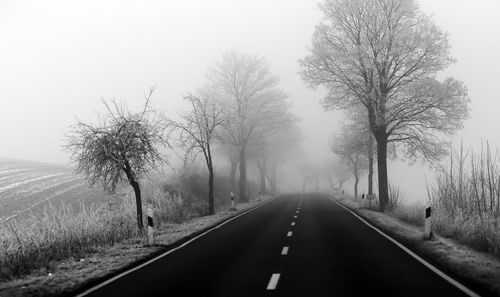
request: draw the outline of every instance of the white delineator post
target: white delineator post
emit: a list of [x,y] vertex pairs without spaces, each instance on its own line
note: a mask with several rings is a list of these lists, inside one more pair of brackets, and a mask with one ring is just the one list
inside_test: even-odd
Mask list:
[[431,211],[431,207],[429,204],[425,209],[425,217],[424,234],[424,238],[426,239],[430,239],[432,235],[431,224],[431,215],[432,215]]
[[230,211],[236,211],[235,203],[234,194],[233,192],[230,192],[231,202],[231,206]]
[[153,216],[153,212],[152,208],[148,208],[147,211],[147,227],[148,243],[149,245],[153,245],[154,243],[154,231]]

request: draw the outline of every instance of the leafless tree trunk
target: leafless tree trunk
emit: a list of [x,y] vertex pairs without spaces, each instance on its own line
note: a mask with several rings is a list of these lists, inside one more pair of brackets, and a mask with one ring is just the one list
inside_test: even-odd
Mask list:
[[140,185],[139,183],[134,176],[129,162],[128,160],[125,160],[124,165],[125,166],[124,170],[126,174],[128,180],[134,191],[136,202],[136,212],[138,229],[143,231],[143,218],[142,203]]
[[266,185],[266,168],[267,170],[266,161],[264,160],[257,160],[257,166],[259,170],[259,178],[260,186],[259,188],[261,193],[263,194],[267,192]]
[[353,162],[353,169],[355,181],[354,184],[354,197],[356,201],[358,198],[358,190],[359,176],[357,162]]
[[214,170],[212,165],[211,163],[208,167],[209,175],[208,187],[209,191],[209,214],[214,214],[215,210],[214,191]]
[[240,174],[239,179],[239,200],[242,202],[248,202],[249,200],[247,194],[247,180],[246,159],[246,149],[247,148],[243,147],[239,149],[239,170]]
[[385,134],[385,130],[381,130],[376,132],[375,138],[377,142],[377,154],[378,174],[379,202],[381,210],[385,210],[388,203],[389,196],[388,189],[387,163],[387,139]]
[[368,194],[371,195],[373,194],[373,179],[374,161],[373,134],[370,130],[368,133],[368,163],[369,161],[368,168]]
[[230,184],[231,190],[232,192],[236,192],[235,177],[236,179],[236,172],[238,168],[238,164],[239,164],[238,160],[232,159],[231,157],[230,164]]
[[272,166],[270,170],[269,171],[268,182],[269,180],[269,188],[271,192],[272,193],[276,193],[278,189],[277,188],[277,180],[278,182],[277,175],[277,170],[276,166]]

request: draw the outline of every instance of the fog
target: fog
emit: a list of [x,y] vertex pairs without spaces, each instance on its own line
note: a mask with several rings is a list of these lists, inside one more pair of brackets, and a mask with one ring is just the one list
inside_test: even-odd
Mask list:
[[[298,76],[299,65],[297,61],[307,55],[315,25],[322,19],[316,1],[223,0],[209,1],[21,1],[5,0],[0,3],[0,36],[3,44],[0,59],[0,126],[2,130],[1,157],[65,164],[69,163],[69,153],[62,150],[64,135],[75,120],[92,121],[102,109],[101,98],[120,98],[133,109],[141,106],[147,88],[156,85],[153,104],[168,116],[174,117],[184,106],[181,96],[206,84],[205,71],[223,51],[230,49],[266,57],[272,64],[271,70],[279,76],[281,88],[290,95],[294,113],[301,119],[300,126],[305,137],[303,146],[311,163],[320,163],[331,155],[328,143],[332,133],[336,133],[342,117],[340,112],[325,112],[319,102],[324,90],[309,90]],[[462,141],[477,148],[482,140],[488,140],[493,147],[500,147],[500,137],[497,130],[500,124],[497,80],[500,76],[500,37],[497,30],[500,26],[500,3],[496,0],[466,1],[438,0],[420,0],[422,10],[434,16],[435,23],[449,34],[452,55],[458,61],[439,76],[452,76],[463,81],[469,90],[471,112],[464,129],[451,140],[455,143]],[[405,162],[392,162],[389,167],[390,180],[403,188],[413,200],[425,196],[425,179],[432,183],[432,170],[421,164],[410,166]]]

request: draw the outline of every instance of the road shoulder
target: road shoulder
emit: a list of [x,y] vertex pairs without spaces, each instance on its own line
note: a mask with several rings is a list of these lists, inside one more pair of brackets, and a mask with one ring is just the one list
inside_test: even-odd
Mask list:
[[423,240],[423,231],[416,227],[407,224],[385,214],[367,209],[360,209],[356,202],[345,198],[343,199],[330,195],[336,201],[340,203],[411,250],[416,254],[458,281],[483,296],[500,296],[500,260],[490,255],[472,250],[449,239],[438,236],[434,236],[433,240]]

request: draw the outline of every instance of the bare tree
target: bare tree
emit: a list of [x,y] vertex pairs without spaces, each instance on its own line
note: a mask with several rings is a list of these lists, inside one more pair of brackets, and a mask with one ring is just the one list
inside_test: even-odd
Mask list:
[[329,187],[329,191],[333,191],[335,187],[335,177],[334,172],[335,168],[334,165],[334,161],[331,159],[329,159],[325,161],[322,166],[322,170],[324,178],[325,179],[327,180]]
[[352,167],[352,173],[355,179],[354,186],[354,196],[356,200],[358,197],[358,186],[360,175],[368,169],[368,150],[366,138],[366,130],[361,126],[357,125],[357,123],[352,123],[349,125],[343,125],[342,132],[339,136],[332,138],[331,145],[332,151],[339,156],[349,161]]
[[225,131],[222,131],[222,140],[217,146],[216,151],[226,157],[229,162],[229,170],[230,184],[230,188],[232,192],[236,192],[236,175],[238,167],[239,161],[239,154],[238,150],[229,140],[229,139],[225,133]]
[[290,123],[290,125],[276,128],[263,135],[257,139],[253,139],[249,144],[248,149],[248,158],[255,161],[259,174],[259,191],[262,193],[266,193],[268,189],[266,185],[266,181],[269,181],[269,189],[272,193],[276,191],[277,181],[278,176],[277,173],[280,167],[290,159],[294,158],[294,156],[300,148],[299,144],[302,139],[302,135],[300,130],[296,123]]
[[298,168],[302,177],[303,183],[303,192],[307,191],[306,190],[307,184],[313,183],[314,185],[314,190],[317,192],[321,191],[320,190],[320,186],[321,182],[325,180],[325,176],[323,172],[323,166],[317,164],[313,165],[309,163],[304,162],[300,164]]
[[349,180],[352,176],[352,166],[342,159],[337,161],[332,164],[333,168],[333,174],[334,178],[337,183],[339,189],[342,189],[344,183]]
[[208,185],[209,193],[208,202],[210,215],[214,214],[214,171],[212,145],[215,140],[222,140],[219,129],[221,128],[224,122],[224,116],[222,108],[213,100],[214,94],[206,90],[194,95],[190,94],[183,98],[191,104],[191,111],[182,116],[182,122],[168,121],[171,132],[178,131],[179,135],[180,147],[184,149],[186,153],[186,159],[190,156],[194,158],[200,153],[202,153],[209,173]]
[[246,154],[247,146],[251,139],[259,137],[267,132],[292,120],[289,113],[290,105],[286,100],[287,95],[278,88],[278,78],[270,73],[270,65],[265,59],[255,56],[251,56],[233,51],[223,53],[220,60],[210,68],[207,76],[214,86],[223,96],[222,102],[226,112],[226,132],[231,143],[238,148],[239,156],[239,200],[248,202],[247,191],[247,159]]
[[373,183],[374,161],[375,150],[374,145],[373,133],[371,131],[366,108],[362,106],[350,110],[349,109],[347,115],[351,124],[353,129],[359,134],[360,139],[364,139],[366,142],[366,150],[368,162],[368,174],[367,178],[368,186],[368,194],[371,195],[373,194]]
[[468,116],[467,104],[468,100],[467,91],[462,83],[450,78],[440,83],[435,78],[435,74],[444,69],[453,61],[449,54],[449,45],[446,35],[432,22],[430,18],[421,12],[414,0],[326,0],[320,7],[324,15],[324,20],[317,26],[313,37],[311,55],[301,61],[301,77],[312,87],[323,85],[330,90],[322,103],[328,108],[351,109],[361,105],[367,110],[370,127],[377,144],[377,154],[380,209],[385,210],[388,200],[387,159],[387,147],[389,142],[397,142],[406,149],[406,156],[413,159],[434,160],[441,158],[445,152],[446,143],[440,140],[439,136],[451,134],[462,127],[463,120]]
[[153,87],[147,95],[144,107],[141,112],[132,113],[124,106],[113,100],[110,104],[103,100],[107,112],[98,125],[89,124],[78,121],[71,129],[67,136],[66,149],[72,152],[72,158],[77,164],[77,172],[85,175],[87,181],[92,185],[102,181],[104,189],[114,193],[118,183],[127,180],[134,190],[136,201],[138,229],[142,231],[143,227],[140,179],[141,175],[152,169],[156,168],[165,161],[157,147],[166,143],[162,136],[164,129],[164,120],[162,115],[150,108],[151,97],[153,92]]

